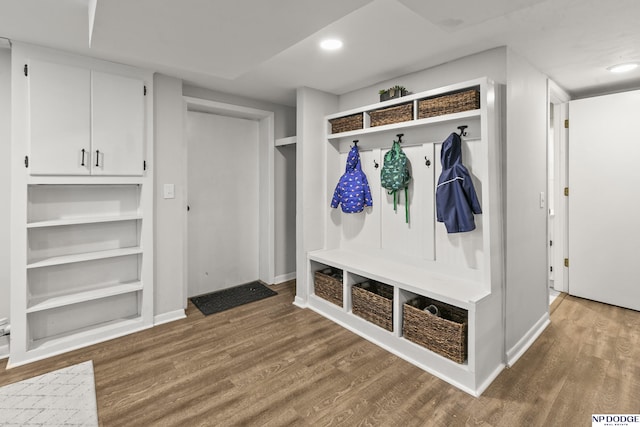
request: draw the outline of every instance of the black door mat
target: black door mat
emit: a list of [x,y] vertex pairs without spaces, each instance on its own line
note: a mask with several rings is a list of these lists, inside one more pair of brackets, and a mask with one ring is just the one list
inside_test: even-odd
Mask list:
[[259,282],[255,281],[250,283],[190,298],[193,303],[204,315],[208,315],[220,312],[242,305],[276,295],[278,293]]

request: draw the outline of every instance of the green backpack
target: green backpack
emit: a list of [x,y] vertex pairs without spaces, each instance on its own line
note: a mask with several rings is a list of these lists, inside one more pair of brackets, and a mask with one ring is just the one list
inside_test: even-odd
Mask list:
[[381,174],[381,186],[386,189],[388,194],[393,195],[394,203],[394,211],[397,211],[397,203],[399,199],[397,191],[405,189],[405,200],[406,222],[409,223],[408,190],[408,185],[411,180],[407,158],[400,145],[401,135],[398,135],[398,141],[394,141],[390,150],[385,154]]

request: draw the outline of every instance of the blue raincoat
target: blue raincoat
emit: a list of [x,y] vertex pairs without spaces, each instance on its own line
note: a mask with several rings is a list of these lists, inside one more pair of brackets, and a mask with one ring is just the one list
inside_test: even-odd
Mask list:
[[448,233],[468,232],[476,228],[473,214],[481,214],[482,212],[469,172],[462,163],[461,143],[460,136],[453,132],[442,144],[441,156],[442,170],[436,190],[436,210],[438,222],[444,222]]
[[365,206],[372,206],[372,199],[370,189],[367,178],[361,168],[360,158],[357,146],[355,144],[348,154],[346,165],[346,170],[340,179],[335,189],[331,204],[331,208],[337,208],[340,203],[344,213],[355,213],[363,211]]

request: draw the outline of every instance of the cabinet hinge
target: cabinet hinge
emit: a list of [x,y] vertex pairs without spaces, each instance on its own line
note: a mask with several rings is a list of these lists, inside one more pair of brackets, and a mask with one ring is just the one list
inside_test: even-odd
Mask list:
[[144,160],[143,163],[143,170],[147,171],[146,170],[146,160]]
[[553,242],[551,239],[549,242],[549,246],[553,246]]
[[28,64],[25,64],[24,67],[24,75],[27,76],[28,76]]
[[564,121],[564,128],[569,128],[569,121],[570,120],[566,119]]
[[566,258],[564,260],[564,265],[565,267],[569,267],[569,260],[570,259]]
[[569,189],[570,188],[566,187],[564,189],[564,196],[569,196]]
[[550,272],[553,272],[553,266],[550,266]]
[[145,84],[143,87],[143,95],[146,96],[147,94],[147,88]]
[[29,157],[27,156],[25,156],[24,165],[25,163],[25,168],[28,168],[29,166]]

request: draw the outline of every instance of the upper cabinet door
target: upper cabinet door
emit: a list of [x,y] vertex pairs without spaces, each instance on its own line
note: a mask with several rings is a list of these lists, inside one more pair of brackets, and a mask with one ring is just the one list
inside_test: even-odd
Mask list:
[[144,93],[144,82],[139,79],[93,71],[92,73],[91,122],[92,138],[91,167],[93,175],[143,175],[144,145],[145,104]]
[[28,73],[30,153],[30,161],[29,170],[32,175],[89,175],[90,135],[90,70],[83,68],[32,59],[29,64]]

